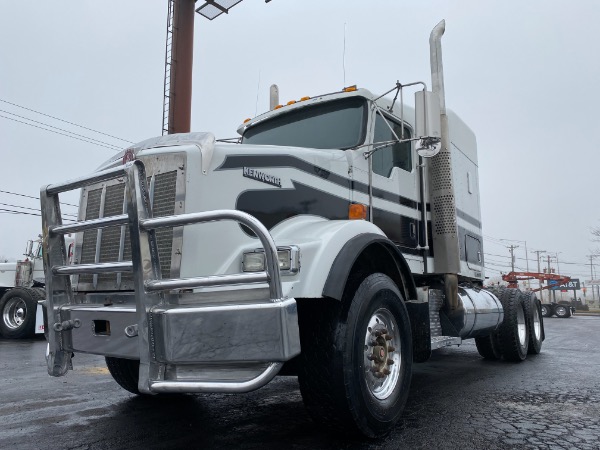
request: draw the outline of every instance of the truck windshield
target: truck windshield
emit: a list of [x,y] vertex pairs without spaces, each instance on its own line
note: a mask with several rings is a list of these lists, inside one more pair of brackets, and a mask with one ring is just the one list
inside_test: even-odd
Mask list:
[[345,149],[362,144],[364,140],[366,128],[366,102],[364,98],[358,97],[346,98],[304,107],[269,119],[250,128],[243,134],[242,143],[253,144],[288,146],[323,149]]

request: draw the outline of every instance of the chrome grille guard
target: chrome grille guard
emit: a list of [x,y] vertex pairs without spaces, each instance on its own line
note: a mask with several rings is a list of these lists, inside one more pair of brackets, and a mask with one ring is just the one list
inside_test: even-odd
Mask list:
[[[48,373],[53,376],[63,376],[71,367],[71,330],[80,326],[77,320],[61,320],[61,308],[75,304],[70,275],[132,272],[135,286],[136,318],[138,324],[148,324],[152,308],[164,302],[164,292],[201,287],[256,283],[267,283],[269,287],[269,296],[272,302],[282,302],[282,289],[275,243],[265,226],[251,215],[235,210],[218,210],[153,218],[146,182],[145,166],[141,161],[137,160],[118,167],[109,169],[63,183],[49,185],[41,189],[41,204],[43,229],[44,263],[46,282],[49,351],[47,357]],[[190,278],[162,279],[155,235],[154,231],[159,228],[189,225],[222,220],[232,220],[244,224],[256,234],[265,250],[266,258],[265,271],[248,274],[244,273]],[[122,177],[126,180],[126,214],[63,225],[60,211],[59,194],[68,191]],[[64,234],[127,224],[131,233],[132,260],[92,264],[67,265],[64,242]],[[264,385],[274,377],[282,366],[281,362],[272,362],[261,375],[247,383],[217,383],[205,382],[185,387],[172,382],[158,382],[150,376],[153,355],[152,338],[144,327],[134,325],[130,331],[139,337],[140,372],[140,385],[153,385],[155,392],[185,390],[233,392],[250,390]]]

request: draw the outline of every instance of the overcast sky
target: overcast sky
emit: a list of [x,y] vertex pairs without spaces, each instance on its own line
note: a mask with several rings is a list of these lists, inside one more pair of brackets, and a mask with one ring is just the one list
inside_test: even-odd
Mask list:
[[[590,279],[589,252],[595,246],[589,229],[600,226],[599,176],[600,160],[597,143],[600,67],[598,30],[600,3],[596,0],[516,0],[494,1],[468,0],[274,0],[267,4],[262,0],[246,0],[212,22],[196,14],[195,26],[192,131],[210,131],[220,138],[233,137],[241,120],[267,110],[269,85],[278,83],[281,102],[336,90],[353,83],[379,94],[391,88],[397,79],[403,83],[422,80],[430,84],[428,33],[442,19],[447,20],[443,44],[446,102],[475,132],[478,140],[484,243],[489,276],[510,270],[506,238],[527,242],[530,269],[538,269],[532,250],[557,251],[561,273]],[[0,30],[0,190],[37,198],[41,186],[91,172],[115,150],[35,128],[50,125],[120,148],[129,144],[114,137],[134,142],[161,134],[167,1],[163,0],[71,0],[32,2],[0,0],[3,24]],[[40,233],[41,220],[34,215],[0,213],[0,256],[19,258],[28,240]],[[38,200],[0,192],[0,208],[37,214]],[[515,241],[518,266],[525,270],[525,243]],[[38,111],[109,135],[98,134],[22,108]],[[61,199],[76,204],[76,194]],[[65,206],[62,212],[75,214],[76,210]]]

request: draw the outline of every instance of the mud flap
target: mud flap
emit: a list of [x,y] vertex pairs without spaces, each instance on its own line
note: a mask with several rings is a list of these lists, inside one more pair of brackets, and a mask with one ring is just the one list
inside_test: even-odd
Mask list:
[[413,361],[418,363],[427,361],[431,355],[431,336],[430,327],[429,304],[426,302],[421,302],[407,301],[405,304],[408,312],[411,324],[413,348]]

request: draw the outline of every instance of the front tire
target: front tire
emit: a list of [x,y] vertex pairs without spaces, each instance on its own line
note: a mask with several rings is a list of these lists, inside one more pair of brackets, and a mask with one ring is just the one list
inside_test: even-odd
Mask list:
[[134,360],[112,357],[105,357],[106,364],[109,371],[114,380],[124,389],[134,394],[140,395],[138,387],[139,375],[139,360]]
[[34,289],[17,287],[9,290],[0,300],[0,335],[6,338],[13,339],[29,338],[35,335],[35,331],[36,313],[38,305],[38,301],[43,299],[44,295]]
[[302,351],[298,377],[304,402],[310,414],[316,422],[348,432],[357,433],[374,438],[387,434],[399,420],[408,396],[412,367],[412,341],[410,323],[402,295],[392,280],[384,274],[376,273],[366,277],[356,289],[347,289],[341,302],[330,299],[308,300],[299,303],[299,316]]

